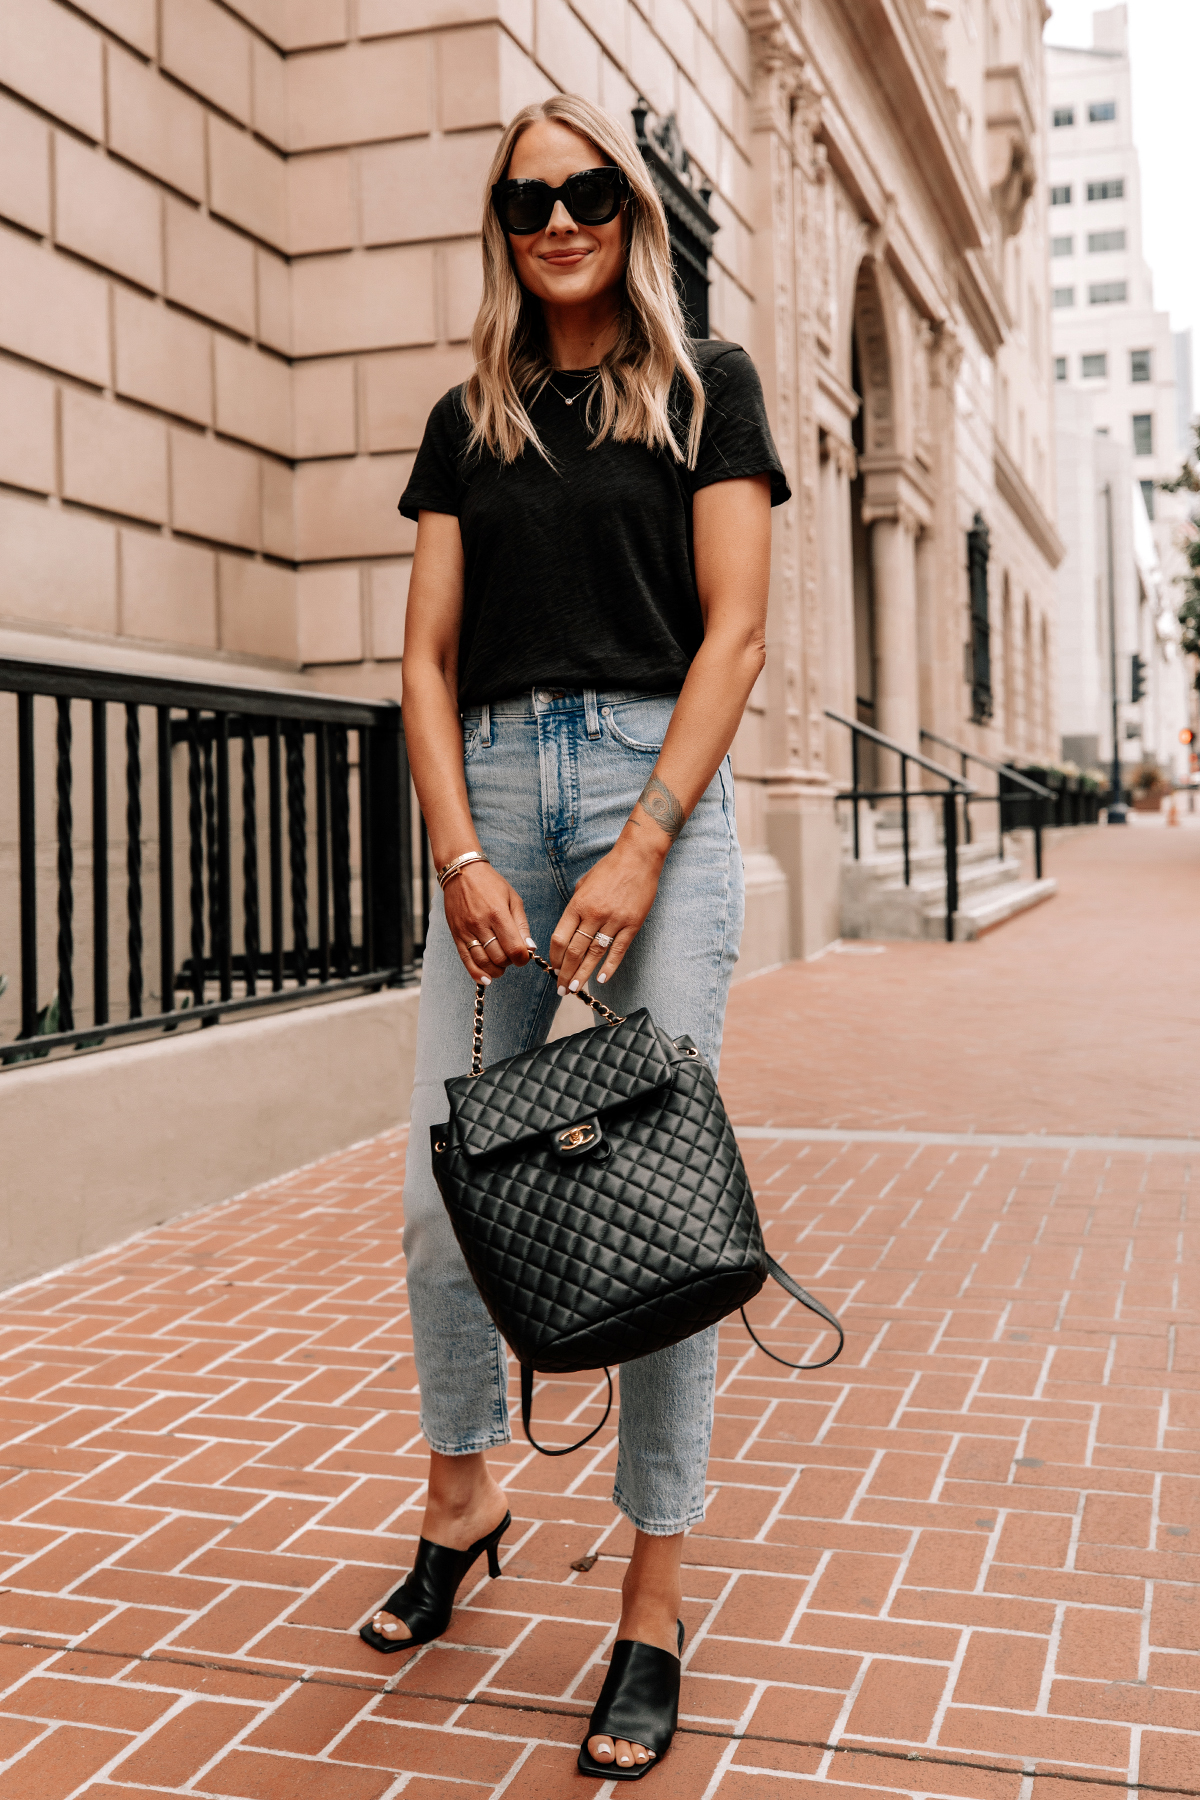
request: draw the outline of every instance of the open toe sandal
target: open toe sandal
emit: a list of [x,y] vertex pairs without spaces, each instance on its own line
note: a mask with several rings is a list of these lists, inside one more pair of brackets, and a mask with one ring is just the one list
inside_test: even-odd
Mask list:
[[456,1551],[421,1538],[412,1570],[401,1585],[377,1608],[403,1621],[411,1635],[406,1638],[390,1638],[376,1631],[370,1620],[361,1627],[358,1635],[372,1648],[386,1655],[406,1650],[440,1637],[450,1623],[455,1595],[470,1567],[486,1552],[490,1577],[495,1578],[501,1574],[497,1545],[512,1521],[509,1512],[494,1530],[464,1551]]
[[[579,1753],[578,1768],[584,1774],[605,1780],[630,1781],[639,1780],[660,1762],[670,1746],[677,1725],[684,1626],[678,1622],[678,1655],[632,1640],[618,1640],[613,1644],[609,1668]],[[613,1762],[601,1764],[588,1753],[588,1742],[598,1735],[641,1745],[654,1754],[646,1763],[622,1769]]]

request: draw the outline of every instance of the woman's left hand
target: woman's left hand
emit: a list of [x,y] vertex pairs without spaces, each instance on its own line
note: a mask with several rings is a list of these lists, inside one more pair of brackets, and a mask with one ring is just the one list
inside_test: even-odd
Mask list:
[[[595,973],[601,985],[613,975],[653,905],[670,839],[652,825],[649,833],[636,834],[627,826],[613,847],[580,881],[553,934],[549,959],[558,976],[558,993],[576,992]],[[596,942],[598,935],[612,940],[608,946]],[[638,841],[651,835],[661,843]]]

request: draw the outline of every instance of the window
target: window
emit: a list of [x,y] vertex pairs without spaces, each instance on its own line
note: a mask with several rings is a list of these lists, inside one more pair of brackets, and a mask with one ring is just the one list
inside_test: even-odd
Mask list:
[[1155,484],[1153,480],[1143,480],[1139,483],[1149,520],[1153,521],[1155,516]]
[[1054,128],[1068,127],[1073,126],[1075,119],[1074,108],[1070,106],[1054,108],[1052,112],[1052,124]]
[[1088,294],[1090,304],[1124,304],[1127,299],[1127,284],[1123,282],[1110,282],[1090,285]]
[[1148,349],[1130,351],[1130,383],[1149,383],[1152,379],[1152,352]]
[[1054,378],[1056,382],[1065,382],[1068,378],[1068,364],[1066,356],[1056,356],[1054,360]]
[[1082,374],[1085,379],[1097,378],[1102,379],[1107,378],[1107,353],[1095,353],[1082,356]]
[[690,165],[674,113],[647,127],[647,110],[641,101],[632,111],[637,143],[651,180],[665,203],[675,284],[690,335],[707,338],[709,327],[709,259],[718,225],[708,210],[708,190],[701,184],[694,186],[688,174]]
[[1088,253],[1099,253],[1124,251],[1126,247],[1126,231],[1122,229],[1088,234],[1087,245]]
[[1072,256],[1073,252],[1073,237],[1069,235],[1051,237],[1051,253],[1052,257]]
[[1071,185],[1051,186],[1050,195],[1050,204],[1054,206],[1071,204],[1072,194]]
[[1103,101],[1089,104],[1088,117],[1090,123],[1107,122],[1115,120],[1116,116],[1116,106],[1115,101]]
[[1098,182],[1088,182],[1087,187],[1087,198],[1089,202],[1122,199],[1124,195],[1124,183],[1123,178],[1113,178]]
[[1075,303],[1075,291],[1073,287],[1057,287],[1052,290],[1052,304],[1055,309],[1073,307]]
[[990,633],[988,575],[990,552],[990,534],[982,515],[976,512],[971,530],[967,534],[970,639],[967,649],[967,672],[972,687],[972,720],[982,724],[992,717],[993,705],[990,659]]
[[1133,446],[1135,456],[1148,456],[1154,454],[1154,419],[1152,413],[1132,416]]

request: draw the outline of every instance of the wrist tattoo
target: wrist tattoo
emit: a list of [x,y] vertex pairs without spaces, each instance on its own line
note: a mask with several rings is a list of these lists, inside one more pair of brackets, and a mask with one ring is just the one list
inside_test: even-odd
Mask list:
[[639,798],[638,804],[669,837],[673,843],[682,830],[685,822],[684,810],[678,799],[660,778],[653,774],[646,784]]

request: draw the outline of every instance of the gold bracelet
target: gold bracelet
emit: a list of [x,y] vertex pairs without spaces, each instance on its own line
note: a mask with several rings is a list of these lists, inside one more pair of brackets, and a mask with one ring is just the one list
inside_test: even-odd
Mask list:
[[448,882],[460,874],[465,867],[473,863],[490,863],[490,859],[482,851],[468,851],[453,859],[436,872],[436,878],[440,888],[444,889]]

